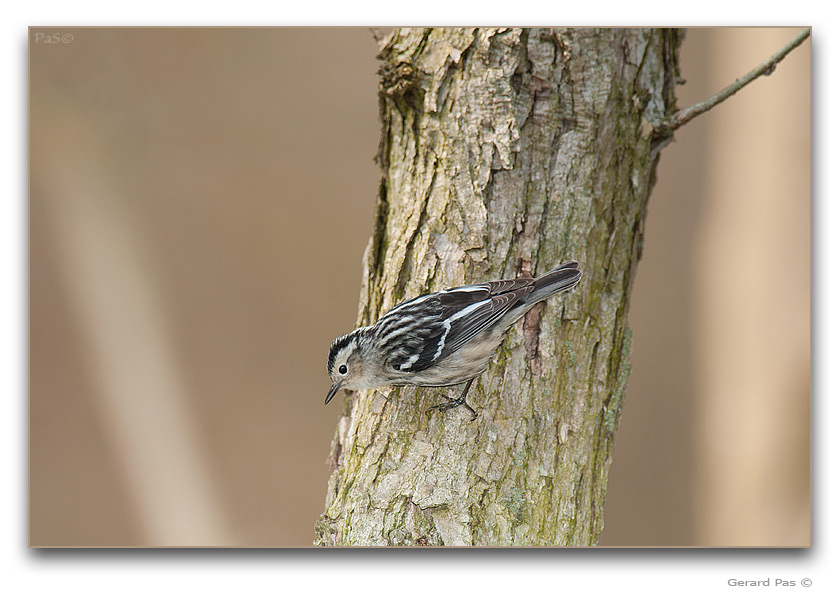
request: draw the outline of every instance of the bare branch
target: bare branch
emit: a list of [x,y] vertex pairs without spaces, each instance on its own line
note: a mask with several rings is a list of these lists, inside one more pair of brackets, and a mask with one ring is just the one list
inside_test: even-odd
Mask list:
[[678,111],[662,122],[659,127],[660,134],[665,135],[676,130],[698,116],[708,111],[728,98],[762,75],[770,75],[780,61],[786,57],[790,52],[805,41],[811,34],[810,28],[805,28],[777,52],[767,60],[747,74],[737,80],[732,84],[711,97],[692,106]]

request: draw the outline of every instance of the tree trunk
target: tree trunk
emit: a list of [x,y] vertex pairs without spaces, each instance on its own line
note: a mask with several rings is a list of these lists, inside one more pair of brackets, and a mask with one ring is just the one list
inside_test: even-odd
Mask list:
[[475,422],[463,407],[427,415],[425,409],[459,393],[460,388],[385,388],[348,395],[335,437],[325,511],[316,525],[317,545],[594,545],[601,533],[608,473],[629,370],[632,335],[626,323],[630,290],[641,250],[645,211],[662,142],[653,129],[675,109],[674,86],[678,78],[677,54],[683,33],[669,29],[474,29],[399,29],[383,41],[380,95],[382,133],[379,158],[383,171],[374,232],[365,254],[358,324],[370,324],[402,299],[465,283],[544,273],[568,258],[580,261],[583,277],[577,288],[534,309],[512,328],[488,368],[473,384],[468,400],[479,414]]

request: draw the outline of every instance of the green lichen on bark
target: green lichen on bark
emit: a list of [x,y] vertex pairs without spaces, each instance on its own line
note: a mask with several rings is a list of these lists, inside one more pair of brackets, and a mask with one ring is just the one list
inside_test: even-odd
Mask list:
[[365,255],[358,323],[370,323],[403,298],[472,281],[542,273],[570,257],[580,261],[584,279],[575,290],[534,309],[510,331],[486,372],[476,380],[468,400],[480,415],[474,422],[463,408],[429,416],[423,411],[460,389],[398,388],[367,391],[347,396],[333,445],[326,507],[316,526],[317,545],[595,545],[602,528],[607,476],[628,375],[632,337],[626,322],[630,291],[641,248],[646,203],[653,183],[658,152],[653,139],[654,124],[673,111],[680,34],[669,30],[479,28],[475,29],[397,29],[382,43],[380,100],[382,133],[378,160],[383,170],[374,232]]

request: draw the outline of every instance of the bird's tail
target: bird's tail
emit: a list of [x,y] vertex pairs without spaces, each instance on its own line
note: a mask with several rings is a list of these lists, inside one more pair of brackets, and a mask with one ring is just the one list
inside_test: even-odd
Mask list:
[[579,281],[581,277],[581,273],[579,269],[579,265],[577,261],[570,260],[563,263],[558,267],[551,271],[541,276],[534,281],[534,290],[527,296],[527,302],[534,303],[544,300],[553,295],[573,288]]

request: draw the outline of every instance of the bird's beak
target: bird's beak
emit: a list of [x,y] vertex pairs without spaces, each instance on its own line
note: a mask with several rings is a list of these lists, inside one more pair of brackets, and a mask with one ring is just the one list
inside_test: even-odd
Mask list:
[[342,386],[343,380],[337,383],[332,385],[326,397],[325,401],[325,405],[328,404]]

